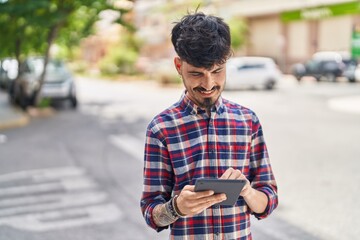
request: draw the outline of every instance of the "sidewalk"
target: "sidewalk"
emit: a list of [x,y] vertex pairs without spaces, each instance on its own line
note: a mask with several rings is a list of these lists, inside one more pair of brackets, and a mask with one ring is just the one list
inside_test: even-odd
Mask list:
[[8,100],[8,95],[1,88],[0,90],[0,130],[24,126],[29,122],[29,117],[19,109],[11,105]]

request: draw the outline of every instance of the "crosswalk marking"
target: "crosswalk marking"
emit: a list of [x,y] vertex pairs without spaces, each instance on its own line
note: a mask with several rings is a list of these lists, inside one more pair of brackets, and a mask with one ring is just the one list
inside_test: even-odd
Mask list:
[[4,198],[0,199],[0,212],[2,208],[4,208],[30,204],[45,203],[60,201],[58,200],[65,197],[74,198],[75,198],[80,194],[78,193],[66,193],[66,195],[64,195],[64,193],[48,194],[41,195],[26,196],[11,198]]
[[137,160],[142,162],[144,157],[144,141],[141,141],[140,139],[133,136],[129,134],[123,134],[119,135],[110,135],[109,137],[109,141],[114,145],[120,149],[124,151],[133,157]]
[[3,134],[0,134],[0,144],[3,144],[7,142],[7,136]]
[[32,185],[28,185],[18,186],[12,187],[0,188],[0,197],[22,194],[29,194],[42,193],[52,191],[71,191],[84,189],[95,188],[97,185],[93,180],[86,177],[82,177],[80,178],[61,179],[57,182],[49,183],[44,183]]
[[48,180],[62,178],[74,176],[81,176],[85,174],[85,170],[83,169],[72,166],[69,166],[65,167],[56,168],[42,169],[38,169],[22,171],[11,173],[0,175],[0,183],[8,182],[13,181],[25,179],[29,179],[35,181],[46,181]]
[[75,208],[62,210],[45,212],[44,213],[28,214],[20,216],[14,216],[6,218],[0,218],[0,225],[7,225],[19,229],[30,231],[37,231],[39,232],[53,230],[58,230],[71,227],[78,227],[91,224],[100,224],[108,222],[112,222],[117,220],[121,217],[121,213],[118,207],[114,204],[105,204],[93,206],[87,206],[79,208]]
[[6,225],[23,230],[36,231],[47,231],[90,224],[96,224],[114,221],[122,217],[122,213],[116,205],[110,202],[109,198],[106,192],[102,191],[97,183],[87,175],[85,169],[71,166],[69,167],[42,169],[24,171],[0,175],[0,225]]
[[81,206],[101,203],[107,199],[106,193],[85,192],[87,193],[80,193],[75,195],[77,196],[71,195],[67,196],[67,195],[60,196],[59,198],[52,202],[33,203],[26,203],[26,205],[22,205],[3,209],[0,209],[0,218],[4,217],[32,212],[39,212],[63,208],[76,207]]

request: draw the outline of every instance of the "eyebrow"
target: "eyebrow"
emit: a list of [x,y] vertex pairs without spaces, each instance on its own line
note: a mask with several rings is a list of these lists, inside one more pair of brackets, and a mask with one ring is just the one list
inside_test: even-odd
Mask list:
[[[210,72],[213,73],[217,71],[221,70],[225,67],[221,66],[217,68]],[[187,72],[191,74],[192,73],[202,73],[200,74],[204,73],[201,71],[191,70]]]
[[215,72],[223,69],[225,67],[221,66],[217,68],[212,71],[213,72]]

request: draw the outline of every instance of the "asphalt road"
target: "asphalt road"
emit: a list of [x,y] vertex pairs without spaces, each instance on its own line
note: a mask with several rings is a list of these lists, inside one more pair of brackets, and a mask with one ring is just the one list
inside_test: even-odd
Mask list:
[[[168,231],[158,234],[146,226],[140,212],[139,201],[142,188],[142,153],[146,126],[154,115],[179,99],[183,89],[176,87],[162,88],[150,82],[108,82],[85,79],[78,79],[80,106],[76,112],[65,106],[57,107],[57,113],[52,117],[32,119],[27,127],[3,131],[6,141],[0,142],[0,239],[4,240],[113,239],[137,240],[158,239],[167,239]],[[274,91],[248,90],[225,92],[224,97],[254,109],[262,122],[274,171],[279,185],[280,205],[270,217],[261,221],[253,220],[254,239],[280,240],[285,239],[356,239],[360,233],[358,229],[360,211],[357,205],[360,196],[359,185],[360,149],[357,141],[360,136],[360,112],[359,108],[360,84],[336,83],[317,83],[309,79],[300,84],[287,77]]]

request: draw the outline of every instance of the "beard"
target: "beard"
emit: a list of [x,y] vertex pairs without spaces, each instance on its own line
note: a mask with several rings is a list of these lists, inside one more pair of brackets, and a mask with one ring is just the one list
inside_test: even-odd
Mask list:
[[202,106],[199,106],[208,110],[209,110],[214,106],[215,102],[213,102],[211,98],[205,98],[202,104]]
[[199,100],[197,103],[199,107],[207,111],[208,112],[212,111],[211,110],[215,105],[218,99],[219,98],[213,99],[215,98],[205,98],[200,102]]
[[[208,98],[204,98],[203,101],[199,102],[198,103],[199,107],[209,110],[214,106],[217,99]],[[192,90],[195,92],[198,92],[205,91],[207,90],[201,87],[196,87]],[[210,90],[220,91],[220,86],[215,86]]]

